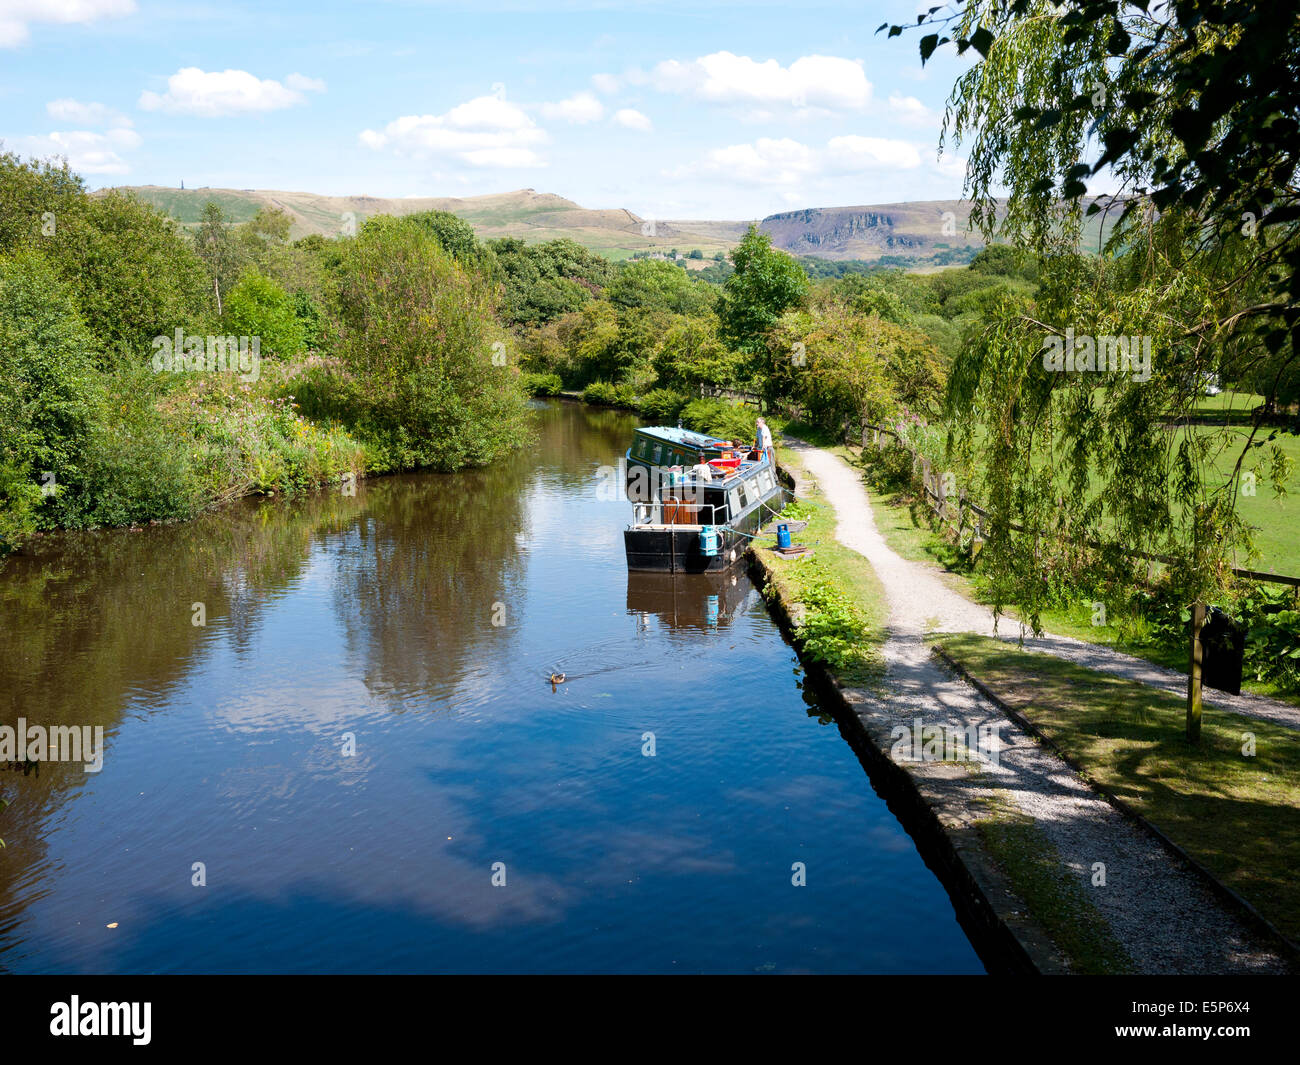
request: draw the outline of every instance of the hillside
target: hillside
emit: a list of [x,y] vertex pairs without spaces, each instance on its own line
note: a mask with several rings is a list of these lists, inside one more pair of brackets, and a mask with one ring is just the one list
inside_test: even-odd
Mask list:
[[[232,222],[246,221],[262,206],[278,207],[290,214],[294,238],[311,233],[337,235],[350,217],[358,223],[375,214],[405,214],[433,209],[451,212],[471,223],[481,238],[518,237],[532,242],[568,237],[605,256],[621,260],[636,252],[701,249],[706,257],[731,248],[742,238],[749,221],[709,220],[647,220],[626,209],[588,209],[562,197],[529,189],[467,198],[380,198],[364,196],[333,197],[304,192],[139,186],[126,189],[164,209],[186,227],[197,225],[206,202],[217,202]],[[775,214],[761,220],[760,228],[771,235],[774,245],[792,253],[834,260],[875,260],[884,257],[921,267],[947,261],[964,261],[985,243],[967,228],[970,204],[957,199],[806,209]]]
[[[471,223],[481,238],[518,237],[532,242],[567,237],[611,258],[625,258],[637,251],[701,248],[706,254],[729,249],[736,241],[690,231],[685,223],[655,222],[652,236],[644,218],[624,209],[591,210],[559,196],[524,189],[506,193],[465,198],[416,197],[382,198],[363,196],[334,197],[305,192],[200,188],[183,190],[156,186],[138,186],[123,188],[166,211],[186,227],[196,226],[208,201],[217,202],[232,222],[247,221],[263,206],[277,207],[289,213],[294,238],[317,232],[327,236],[339,234],[350,215],[357,224],[376,214],[400,215],[429,210],[449,211]],[[745,224],[737,224],[742,235]]]

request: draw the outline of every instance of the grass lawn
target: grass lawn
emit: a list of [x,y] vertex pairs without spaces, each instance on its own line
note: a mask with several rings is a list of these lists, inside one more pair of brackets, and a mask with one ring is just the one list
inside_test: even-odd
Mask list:
[[[1239,496],[1238,513],[1253,529],[1258,558],[1254,562],[1244,559],[1238,561],[1238,566],[1287,575],[1300,575],[1300,488],[1300,437],[1280,432],[1274,442],[1291,461],[1292,469],[1286,496],[1276,497],[1264,476],[1258,475],[1255,494]],[[1214,466],[1226,481],[1249,434],[1249,429],[1203,429],[1201,432],[1227,433],[1228,445],[1214,459]],[[1266,444],[1242,465],[1247,470],[1257,457],[1262,457],[1270,445]],[[1256,441],[1267,439],[1268,431],[1256,435]]]
[[[1296,857],[1300,852],[1300,732],[1243,716],[1206,708],[1200,746],[1191,746],[1184,737],[1185,701],[1175,696],[984,637],[964,634],[942,636],[942,647],[1008,705],[1034,723],[1092,779],[1118,796],[1245,899],[1289,937],[1300,940],[1300,879],[1295,876]],[[1247,753],[1248,737],[1253,737],[1253,754]]]
[[[1263,445],[1252,450],[1243,461],[1242,469],[1256,474],[1253,494],[1239,494],[1236,502],[1239,515],[1253,529],[1255,557],[1237,557],[1235,566],[1280,574],[1300,576],[1300,537],[1294,533],[1300,526],[1300,435],[1279,431],[1273,440],[1267,439],[1274,430],[1264,427],[1255,435],[1254,442]],[[1206,476],[1209,487],[1226,486],[1251,430],[1236,423],[1261,397],[1222,392],[1219,396],[1204,397],[1197,412],[1206,415],[1226,414],[1234,420],[1232,425],[1197,425],[1171,431],[1170,449],[1175,452],[1182,435],[1189,432],[1212,440]],[[1281,496],[1275,496],[1266,472],[1270,447],[1277,446],[1292,465]],[[968,486],[976,502],[982,502],[982,467],[952,469],[961,484]],[[933,455],[936,471],[948,468]],[[1036,469],[1045,461],[1042,454],[1033,458]]]

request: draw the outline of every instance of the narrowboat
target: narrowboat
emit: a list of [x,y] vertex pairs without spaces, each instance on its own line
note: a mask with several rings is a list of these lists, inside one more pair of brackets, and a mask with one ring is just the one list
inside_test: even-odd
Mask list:
[[[784,508],[787,497],[766,454],[752,452],[749,446],[679,428],[643,427],[636,430],[632,444],[626,453],[626,493],[634,508],[633,520],[624,533],[628,571],[680,573],[700,573],[723,570],[737,562],[760,527]],[[690,472],[703,453],[712,475],[707,478]]]

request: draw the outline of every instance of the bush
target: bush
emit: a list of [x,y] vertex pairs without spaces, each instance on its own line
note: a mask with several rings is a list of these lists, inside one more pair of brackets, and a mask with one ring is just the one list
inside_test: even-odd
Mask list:
[[326,342],[326,321],[315,299],[307,292],[297,292],[292,295],[294,311],[302,330],[304,346],[310,350],[321,350]]
[[157,378],[146,369],[138,368],[104,378],[93,427],[80,458],[77,481],[51,502],[51,523],[70,528],[135,525],[155,520],[189,519],[205,504],[195,479],[189,448],[188,427],[164,416],[158,408]]
[[602,381],[595,381],[585,387],[582,394],[583,401],[591,404],[613,406],[619,405],[618,390],[615,385]]
[[526,372],[521,375],[521,385],[526,393],[536,396],[555,396],[560,394],[563,389],[563,383],[558,374],[550,373],[534,373]]
[[1293,606],[1293,591],[1285,588],[1260,586],[1253,589],[1236,603],[1233,612],[1248,627],[1244,663],[1244,674],[1257,680],[1271,682],[1288,691],[1300,691],[1300,611]]
[[304,347],[304,328],[294,300],[274,281],[254,271],[249,271],[242,276],[225,300],[224,317],[227,328],[239,336],[260,337],[260,354],[287,358],[300,354]]
[[689,401],[689,397],[681,393],[669,389],[657,388],[642,396],[638,405],[638,410],[646,419],[662,424],[669,424],[675,422],[686,405]]
[[751,408],[732,404],[718,398],[702,398],[691,401],[681,412],[681,422],[687,428],[723,439],[730,439],[738,443],[749,443],[755,440],[757,412]]

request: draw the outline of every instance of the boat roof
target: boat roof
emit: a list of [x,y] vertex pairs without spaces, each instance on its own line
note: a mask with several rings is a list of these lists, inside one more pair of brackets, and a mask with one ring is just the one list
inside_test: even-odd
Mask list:
[[654,427],[638,427],[635,432],[680,446],[689,448],[714,447],[723,445],[727,441],[708,435],[677,427],[654,426]]

